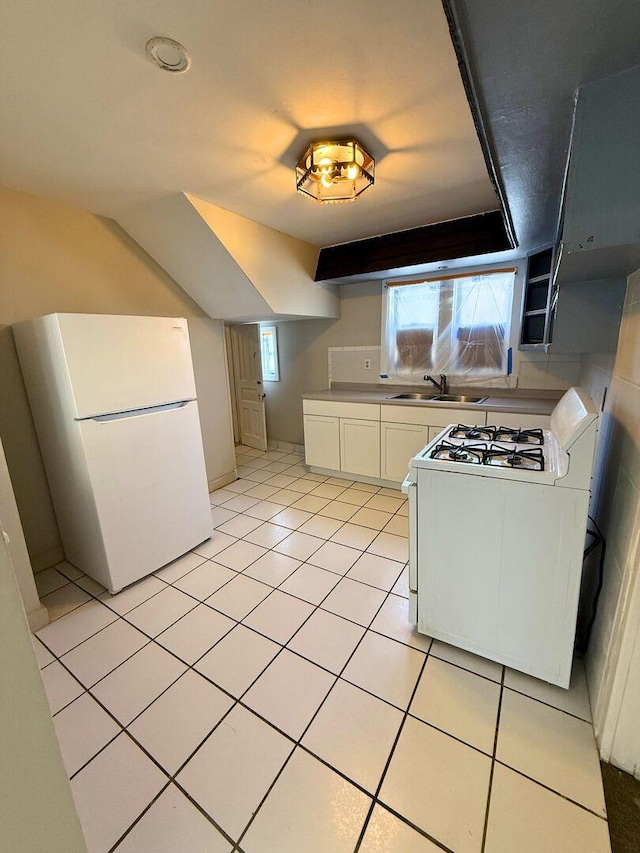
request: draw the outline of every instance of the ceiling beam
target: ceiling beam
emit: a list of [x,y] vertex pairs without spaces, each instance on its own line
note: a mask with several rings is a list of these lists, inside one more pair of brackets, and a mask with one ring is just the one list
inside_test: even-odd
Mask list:
[[486,213],[320,249],[315,280],[323,281],[405,267],[498,252],[514,248],[500,211]]

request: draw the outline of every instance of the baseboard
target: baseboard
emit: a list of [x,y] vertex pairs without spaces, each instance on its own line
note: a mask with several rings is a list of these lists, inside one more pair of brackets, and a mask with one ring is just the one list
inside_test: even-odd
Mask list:
[[309,466],[310,472],[335,478],[344,479],[348,481],[363,483],[400,491],[402,483],[356,474],[322,468],[314,466]]
[[210,493],[227,485],[237,479],[237,473],[235,469],[212,480],[208,480],[208,488]]
[[34,574],[36,574],[55,565],[56,564],[65,560],[65,555],[61,545],[60,545],[34,556],[30,555],[31,563]]
[[296,444],[290,442],[278,441],[269,442],[269,450],[276,450],[291,453],[295,452],[304,454],[304,445]]
[[26,614],[29,626],[32,634],[35,634],[36,632],[50,623],[50,616],[48,610],[44,605],[40,604],[40,606]]

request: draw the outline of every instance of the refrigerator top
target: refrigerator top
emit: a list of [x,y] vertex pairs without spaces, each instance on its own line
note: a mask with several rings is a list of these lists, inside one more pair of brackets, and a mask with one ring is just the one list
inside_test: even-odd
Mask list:
[[187,322],[184,318],[75,314],[52,314],[42,318],[44,335],[54,358],[59,360],[54,372],[65,376],[70,399],[72,417],[79,420],[107,414],[149,408],[174,402],[197,399]]

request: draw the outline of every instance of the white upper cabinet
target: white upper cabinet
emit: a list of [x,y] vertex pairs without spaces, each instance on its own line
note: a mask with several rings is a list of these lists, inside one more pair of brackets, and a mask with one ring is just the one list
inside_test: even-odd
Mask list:
[[564,195],[564,218],[557,280],[561,282],[605,279],[630,273],[640,265],[640,169],[638,165],[638,141],[640,137],[640,65],[623,72],[585,85],[578,90],[570,155]]

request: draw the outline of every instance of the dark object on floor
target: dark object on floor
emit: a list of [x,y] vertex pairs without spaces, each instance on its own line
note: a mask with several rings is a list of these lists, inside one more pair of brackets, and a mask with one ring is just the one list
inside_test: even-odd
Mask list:
[[612,848],[612,853],[638,853],[638,848],[640,836],[640,781],[609,764],[601,763]]

